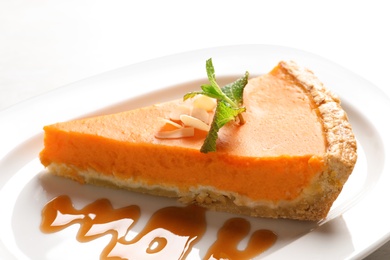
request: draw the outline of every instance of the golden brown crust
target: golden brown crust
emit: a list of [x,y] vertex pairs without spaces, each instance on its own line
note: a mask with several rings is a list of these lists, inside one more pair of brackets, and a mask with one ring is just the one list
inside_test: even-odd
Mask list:
[[177,197],[183,202],[197,204],[212,209],[253,216],[276,218],[289,218],[303,220],[320,220],[325,218],[334,201],[340,193],[345,182],[353,170],[357,157],[357,148],[355,138],[346,114],[340,105],[340,101],[334,94],[327,90],[315,75],[310,71],[299,66],[294,62],[290,61],[286,62],[282,61],[277,68],[305,90],[312,99],[313,106],[322,120],[323,129],[327,145],[327,150],[323,157],[325,161],[325,171],[313,181],[311,186],[306,188],[299,197],[291,201],[282,201],[278,203],[273,203],[266,201],[254,201],[240,195],[229,192],[217,190],[211,187],[195,187],[189,191],[183,192],[176,187],[156,186],[151,187],[140,182],[135,183],[132,179],[126,180],[117,179],[92,171],[83,171],[66,165],[52,163],[48,168],[52,173],[73,179],[83,183],[89,183],[98,185],[125,188],[131,190],[160,196]]
[[323,129],[327,145],[327,150],[324,158],[327,165],[326,170],[319,178],[318,182],[323,189],[315,199],[317,202],[313,205],[310,198],[302,198],[302,201],[306,201],[310,207],[307,214],[313,216],[308,218],[317,218],[321,216],[319,212],[327,213],[321,217],[325,217],[331,206],[341,191],[345,183],[352,172],[357,159],[357,144],[350,124],[346,113],[341,106],[340,99],[334,94],[325,88],[320,80],[309,70],[299,66],[292,60],[287,62],[280,62],[280,66],[289,74],[294,77],[300,84],[310,95],[318,108],[319,114],[322,119]]

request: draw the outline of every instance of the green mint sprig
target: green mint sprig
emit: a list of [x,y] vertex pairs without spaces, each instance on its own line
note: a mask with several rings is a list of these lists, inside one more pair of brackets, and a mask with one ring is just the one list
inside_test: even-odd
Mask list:
[[210,129],[200,150],[202,153],[215,152],[216,150],[216,144],[218,137],[218,131],[226,124],[231,121],[235,121],[238,116],[241,125],[245,123],[242,113],[246,111],[246,109],[243,105],[243,91],[248,81],[249,74],[247,71],[244,76],[222,88],[220,88],[216,81],[215,72],[211,57],[206,61],[206,69],[208,78],[210,84],[206,84],[201,86],[202,91],[191,92],[184,95],[183,99],[186,100],[197,95],[203,95],[217,99],[217,105]]

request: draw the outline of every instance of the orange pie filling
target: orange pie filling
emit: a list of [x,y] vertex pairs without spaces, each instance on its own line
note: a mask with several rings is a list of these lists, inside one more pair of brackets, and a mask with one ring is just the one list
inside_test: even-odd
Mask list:
[[[249,198],[255,201],[262,200],[276,201],[294,199],[323,171],[324,163],[321,157],[309,156],[302,156],[296,157],[286,156],[262,158],[251,158],[237,157],[225,159],[223,154],[201,154],[195,150],[189,151],[178,148],[173,151],[164,147],[154,147],[146,145],[142,148],[133,146],[132,144],[120,145],[116,142],[100,138],[72,136],[72,142],[61,143],[61,149],[46,150],[52,158],[51,162],[65,162],[78,168],[77,170],[93,170],[108,176],[123,180],[129,179],[135,183],[145,184],[150,187],[162,185],[168,188],[179,187],[181,192],[186,192],[193,188],[198,188],[203,186],[212,187],[220,191],[229,191]],[[67,151],[70,147],[72,151],[63,153],[62,149]],[[77,179],[79,174],[75,172],[74,178]],[[87,157],[89,164],[84,164]],[[84,146],[88,146],[88,151],[85,150]],[[53,137],[48,136],[49,140]]]
[[77,181],[84,182],[84,177],[80,175],[80,171],[92,171],[101,175],[102,179],[123,181],[146,187],[161,187],[182,193],[186,193],[204,188],[213,189],[222,194],[238,196],[255,202],[266,201],[275,203],[294,200],[303,193],[306,187],[321,189],[313,185],[327,166],[324,157],[327,145],[319,112],[317,107],[306,90],[280,67],[276,67],[271,73],[250,80],[244,91],[244,104],[247,110],[243,115],[246,121],[245,125],[231,124],[221,129],[217,145],[218,151],[205,154],[198,152],[206,135],[206,131],[196,130],[192,137],[170,139],[156,138],[155,134],[158,129],[157,118],[167,118],[172,111],[182,103],[178,100],[113,115],[78,120],[45,127],[45,148],[41,153],[41,161],[46,166],[58,164],[69,165],[68,174]]

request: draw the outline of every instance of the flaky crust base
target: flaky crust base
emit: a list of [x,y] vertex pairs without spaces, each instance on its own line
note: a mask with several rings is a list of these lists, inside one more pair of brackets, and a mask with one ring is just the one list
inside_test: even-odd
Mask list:
[[130,179],[126,180],[117,179],[91,170],[81,170],[69,165],[52,163],[48,166],[48,170],[53,174],[73,179],[79,182],[97,185],[128,189],[133,191],[168,197],[177,197],[182,202],[196,204],[214,210],[243,214],[256,217],[283,218],[317,221],[326,217],[333,203],[341,191],[344,184],[352,172],[357,159],[357,147],[354,135],[346,113],[342,108],[339,100],[334,94],[327,90],[315,75],[309,70],[299,66],[293,61],[283,61],[277,66],[290,76],[308,93],[318,110],[319,116],[322,120],[323,129],[327,145],[327,150],[324,156],[326,168],[310,186],[306,188],[299,197],[291,201],[281,201],[276,203],[267,201],[255,201],[231,192],[218,190],[212,187],[194,187],[184,193],[179,187],[171,187],[164,185],[149,186],[141,182],[135,182]]
[[182,191],[176,187],[164,185],[148,185],[140,181],[136,182],[131,179],[124,180],[115,178],[92,170],[81,170],[76,167],[63,164],[51,163],[47,168],[49,172],[55,175],[72,179],[77,182],[112,188],[126,189],[135,192],[173,198],[178,198],[181,203],[188,204],[193,204],[213,210],[246,215],[255,217],[278,218],[285,218],[301,220],[319,220],[325,217],[331,205],[327,205],[327,198],[315,192],[312,192],[304,198],[299,198],[292,201],[281,201],[277,203],[266,201],[255,201],[233,192],[218,190],[213,187],[200,186],[191,188],[190,191]]

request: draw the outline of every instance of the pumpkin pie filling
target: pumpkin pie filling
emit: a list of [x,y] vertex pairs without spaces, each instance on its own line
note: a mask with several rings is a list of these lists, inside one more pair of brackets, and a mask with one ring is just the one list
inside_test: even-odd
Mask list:
[[[269,73],[249,80],[244,92],[245,116],[246,123],[242,125],[231,123],[220,130],[217,143],[218,151],[205,154],[199,152],[206,135],[205,131],[196,130],[193,137],[170,139],[156,138],[157,118],[166,118],[183,101],[177,100],[121,113],[77,120],[45,126],[45,147],[40,156],[42,164],[48,167],[52,173],[74,179],[82,183],[90,183],[108,185],[160,195],[179,197],[186,203],[195,203],[214,209],[265,217],[281,217],[314,220],[324,218],[352,170],[356,159],[356,144],[352,132],[348,140],[341,140],[350,158],[352,153],[352,162],[348,162],[344,173],[335,177],[330,177],[341,160],[335,160],[329,154],[335,141],[328,136],[336,130],[327,128],[329,117],[332,113],[324,105],[334,103],[339,106],[339,101],[321,87],[312,87],[306,82],[319,84],[311,72],[301,70],[296,65],[282,62]],[[314,203],[321,202],[326,205],[316,209]],[[344,115],[340,120],[347,122]]]

